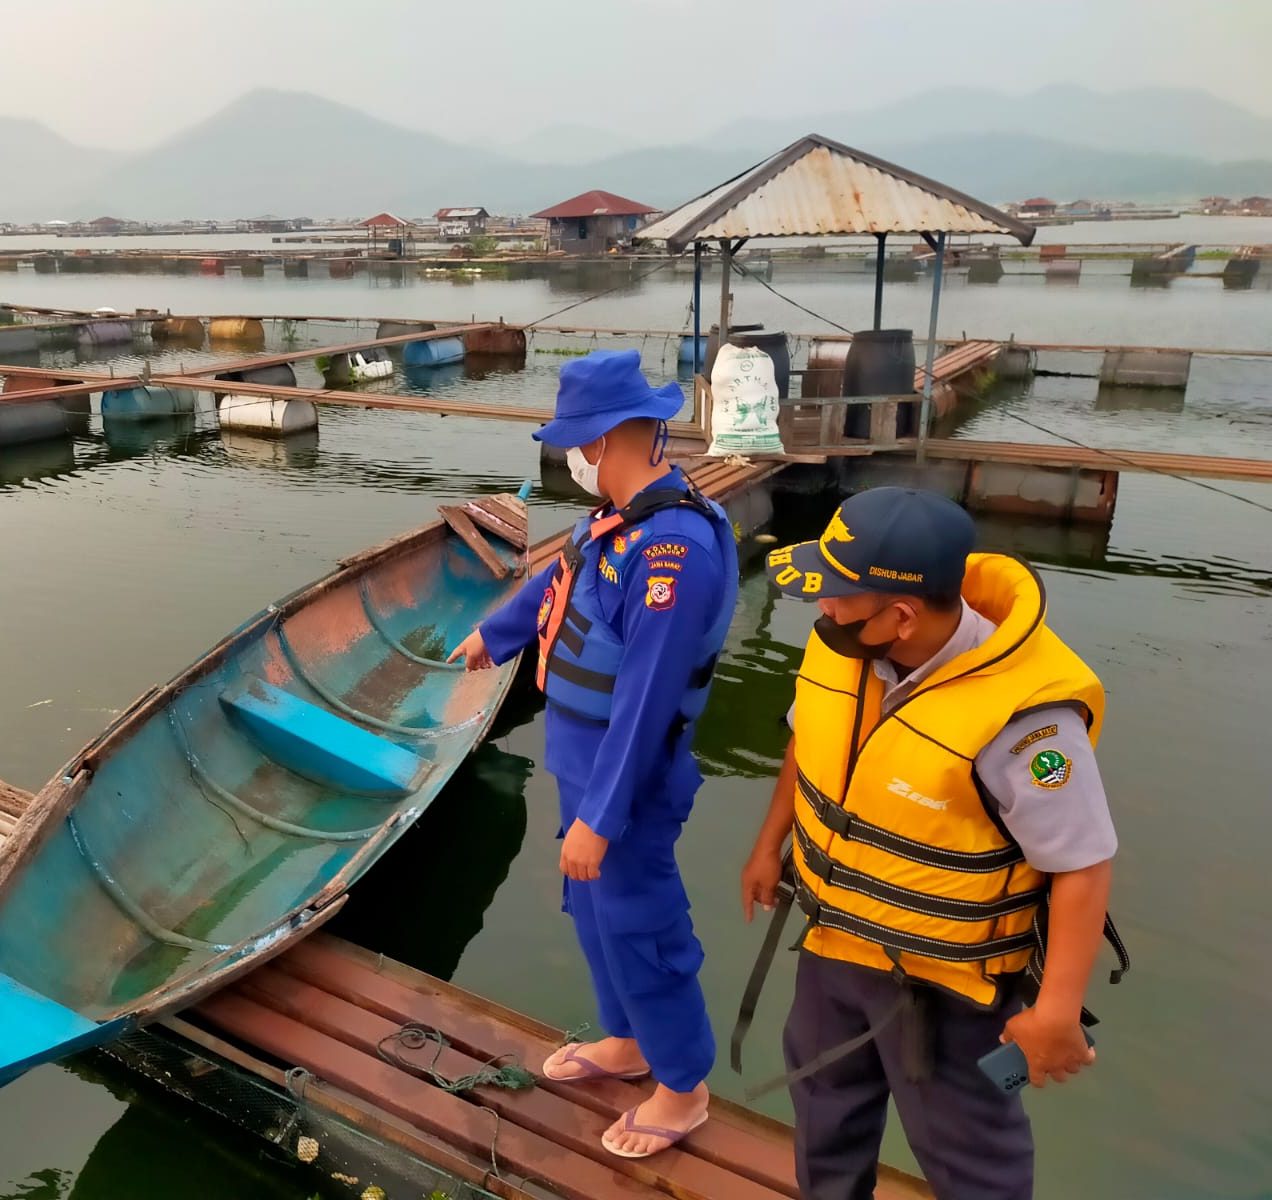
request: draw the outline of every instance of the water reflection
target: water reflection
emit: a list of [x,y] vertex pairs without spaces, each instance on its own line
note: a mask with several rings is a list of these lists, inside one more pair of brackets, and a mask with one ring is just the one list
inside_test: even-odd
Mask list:
[[319,431],[315,429],[299,432],[284,438],[270,438],[258,437],[221,429],[220,441],[229,462],[236,465],[299,470],[312,470],[318,466]]
[[1186,392],[1184,388],[1151,388],[1100,384],[1094,406],[1096,410],[1105,412],[1132,411],[1179,413],[1184,411]]
[[76,470],[76,462],[73,443],[70,438],[58,438],[20,445],[0,447],[0,485],[15,485],[44,478],[68,475]]
[[198,435],[196,416],[187,414],[151,419],[143,421],[102,419],[102,434],[112,461],[155,454],[196,455],[200,454],[201,442],[208,441],[208,434]]
[[535,764],[525,757],[502,750],[493,741],[500,731],[528,720],[534,708],[507,704],[492,736],[456,772],[426,813],[351,891],[348,902],[328,927],[337,935],[443,979],[451,978],[467,946],[482,928],[484,916],[524,841],[527,825],[525,785]]

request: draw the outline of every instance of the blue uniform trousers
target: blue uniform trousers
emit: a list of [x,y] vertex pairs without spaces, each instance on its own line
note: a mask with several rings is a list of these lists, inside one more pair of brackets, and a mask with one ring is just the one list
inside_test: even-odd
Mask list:
[[[704,953],[693,931],[688,902],[673,851],[683,822],[673,807],[656,806],[654,813],[634,819],[620,838],[610,842],[597,880],[582,882],[565,879],[563,908],[571,915],[591,975],[601,1020],[610,1036],[636,1039],[656,1081],[677,1092],[689,1092],[706,1078],[714,1062],[715,1044],[698,976]],[[559,780],[562,829],[567,831],[576,817],[583,789]]]
[[[937,1200],[1029,1200],[1033,1190],[1033,1146],[1029,1122],[1019,1093],[1003,1094],[979,1070],[976,1059],[997,1047],[1004,1023],[1022,1007],[1019,999],[1005,998],[988,1012],[935,988],[925,989],[933,1060],[930,1078],[914,1083],[906,1075],[901,1020],[894,1020],[871,1042],[790,1087],[796,1115],[796,1166],[802,1200],[869,1200],[874,1195],[877,1165],[890,1093],[894,1099],[910,1145]],[[828,1048],[857,1036],[878,1023],[897,997],[898,984],[888,975],[846,962],[802,952],[799,957],[795,996],[785,1030],[784,1045],[788,1068],[794,1071]]]

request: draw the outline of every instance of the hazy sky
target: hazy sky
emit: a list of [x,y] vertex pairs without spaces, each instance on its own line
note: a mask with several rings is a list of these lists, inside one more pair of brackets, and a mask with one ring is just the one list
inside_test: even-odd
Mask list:
[[1158,85],[1200,87],[1265,115],[1272,115],[1272,0],[870,0],[327,0],[0,0],[0,115],[37,117],[74,142],[122,148],[152,145],[256,86],[313,91],[405,125],[462,139],[509,140],[538,127],[567,121],[626,131],[638,141],[683,141],[739,117],[757,114],[810,114],[867,107],[936,85],[978,85],[1020,93],[1049,83],[1075,83],[1102,90]]

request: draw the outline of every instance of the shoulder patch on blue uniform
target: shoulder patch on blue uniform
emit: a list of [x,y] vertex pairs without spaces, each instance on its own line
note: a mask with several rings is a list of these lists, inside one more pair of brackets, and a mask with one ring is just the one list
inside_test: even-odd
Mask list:
[[677,541],[659,541],[649,544],[644,550],[645,558],[651,561],[661,558],[675,558],[682,559],[688,555],[688,547],[685,543]]
[[676,579],[671,576],[661,576],[649,575],[647,582],[647,593],[645,603],[653,611],[664,611],[673,607],[675,603],[675,589]]

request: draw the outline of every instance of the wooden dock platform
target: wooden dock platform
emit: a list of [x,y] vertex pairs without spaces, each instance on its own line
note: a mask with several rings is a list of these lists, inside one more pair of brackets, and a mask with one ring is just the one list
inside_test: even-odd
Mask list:
[[[325,933],[319,932],[185,1012],[161,1021],[163,1033],[201,1051],[214,1071],[242,1072],[428,1164],[507,1200],[798,1200],[791,1127],[716,1096],[711,1103],[711,1119],[678,1146],[648,1160],[628,1160],[611,1155],[601,1144],[602,1134],[618,1117],[647,1097],[651,1084],[608,1079],[581,1085],[550,1080],[538,1074],[542,1063],[565,1039],[562,1031],[426,974]],[[932,1200],[924,1181],[882,1164],[874,1200]],[[535,1077],[533,1086],[512,1090],[490,1084],[453,1086],[490,1065],[519,1064]],[[0,782],[0,813],[12,821],[25,811],[32,794]]]

